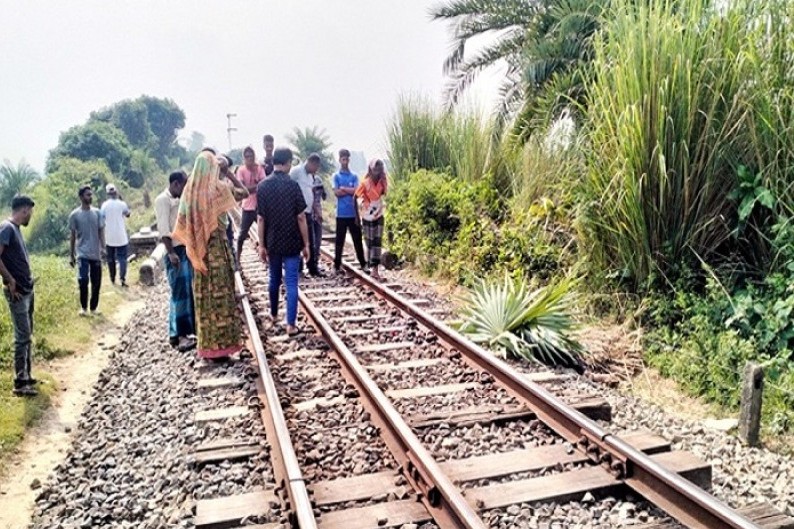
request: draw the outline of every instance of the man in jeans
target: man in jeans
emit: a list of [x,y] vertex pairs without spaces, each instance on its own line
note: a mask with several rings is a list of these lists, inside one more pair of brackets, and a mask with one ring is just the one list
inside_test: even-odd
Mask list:
[[107,262],[111,283],[115,285],[116,279],[116,263],[118,260],[120,282],[122,287],[127,287],[126,278],[129,239],[126,227],[125,219],[130,216],[129,206],[120,198],[114,184],[110,183],[105,187],[108,198],[101,206],[101,210],[106,226],[106,240]]
[[333,187],[337,200],[337,207],[335,241],[335,249],[334,268],[337,273],[341,273],[343,250],[347,231],[350,231],[357,258],[362,270],[367,272],[366,261],[364,255],[360,222],[358,218],[355,194],[359,184],[358,176],[349,170],[350,152],[346,149],[340,149],[339,155],[340,170],[333,176]]
[[4,286],[4,294],[9,306],[14,332],[14,370],[15,374],[13,393],[19,396],[34,396],[38,394],[35,388],[36,380],[31,377],[31,359],[34,301],[33,282],[27,250],[19,226],[28,226],[35,203],[28,196],[16,196],[11,203],[12,212],[10,218],[0,223],[0,273]]
[[278,148],[273,153],[274,173],[257,186],[258,235],[260,256],[263,262],[269,263],[269,296],[271,317],[276,324],[279,300],[279,292],[283,273],[286,292],[286,331],[289,336],[294,336],[300,332],[296,325],[298,300],[298,279],[301,263],[301,252],[306,260],[309,256],[309,237],[307,225],[306,204],[301,188],[288,174],[291,167],[292,153],[289,148]]
[[98,315],[98,307],[102,273],[101,259],[104,246],[104,219],[98,209],[91,206],[93,198],[93,192],[90,185],[86,185],[79,188],[78,195],[81,202],[81,206],[72,211],[68,220],[70,231],[70,264],[73,268],[78,263],[78,281],[81,307],[80,315],[85,316],[89,307],[88,285],[91,284],[90,308],[91,315]]
[[306,263],[309,274],[314,277],[323,277],[324,275],[319,268],[319,251],[322,233],[322,222],[315,220],[313,215],[314,189],[318,178],[317,173],[321,164],[321,158],[318,153],[313,153],[308,156],[306,162],[293,168],[290,173],[290,178],[298,184],[302,193],[306,205],[305,212],[308,231],[310,253]]

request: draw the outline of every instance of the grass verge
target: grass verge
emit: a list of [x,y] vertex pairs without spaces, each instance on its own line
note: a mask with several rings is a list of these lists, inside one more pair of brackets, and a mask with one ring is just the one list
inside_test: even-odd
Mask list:
[[[35,398],[20,398],[13,395],[13,330],[7,305],[4,299],[0,300],[0,473],[8,457],[22,441],[26,429],[34,425],[52,403],[58,384],[47,371],[46,361],[87,350],[109,322],[107,316],[115,312],[120,305],[135,298],[135,289],[125,290],[111,284],[104,268],[99,307],[104,316],[88,318],[78,316],[79,301],[74,270],[69,267],[65,259],[53,256],[31,255],[31,264],[34,276],[37,280],[35,294],[33,368],[35,378],[47,382],[40,387],[40,395]],[[133,263],[128,272],[129,278],[136,278],[139,265]]]

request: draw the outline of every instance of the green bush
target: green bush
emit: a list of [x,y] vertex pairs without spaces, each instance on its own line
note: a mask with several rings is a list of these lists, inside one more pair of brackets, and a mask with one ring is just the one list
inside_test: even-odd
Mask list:
[[465,284],[474,284],[483,275],[507,273],[514,278],[530,278],[544,282],[567,267],[571,260],[565,248],[569,240],[567,234],[560,229],[560,211],[549,201],[542,201],[529,207],[519,201],[509,202],[489,177],[473,182],[461,181],[444,174],[421,170],[396,183],[390,197],[387,223],[391,250],[405,260],[418,265],[425,273],[437,273]]
[[[694,288],[692,278],[681,280],[682,288],[669,295],[656,294],[650,298],[645,324],[651,330],[645,335],[646,357],[651,365],[658,368],[663,375],[674,379],[686,390],[732,409],[738,409],[744,365],[750,360],[764,366],[767,383],[763,402],[764,426],[774,432],[790,431],[794,427],[794,327],[790,315],[794,308],[793,273],[791,277],[771,276],[762,283],[738,287],[720,284],[713,278],[701,289]],[[729,291],[737,291],[731,297]]]
[[[50,256],[31,255],[31,265],[35,280],[34,349],[34,359],[49,359],[65,353],[78,342],[88,341],[90,330],[87,320],[78,318],[77,288],[74,270],[61,258]],[[0,303],[0,367],[5,368],[13,366],[13,329],[7,304],[4,297]]]

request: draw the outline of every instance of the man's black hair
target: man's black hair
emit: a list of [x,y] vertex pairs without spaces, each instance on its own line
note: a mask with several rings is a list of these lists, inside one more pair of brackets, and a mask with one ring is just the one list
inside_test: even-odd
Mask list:
[[321,156],[317,153],[311,153],[307,158],[307,162],[321,163]]
[[248,146],[244,148],[243,152],[243,156],[244,156],[249,152],[253,155],[255,155],[255,151],[254,150],[251,146]]
[[215,150],[213,148],[209,147],[205,147],[199,152],[210,152],[211,154],[215,155],[217,154]]
[[88,191],[93,189],[90,185],[84,185],[79,188],[78,193],[78,197],[82,198],[82,196]]
[[263,142],[274,142],[274,138],[273,136],[269,134],[265,134],[263,137]]
[[229,168],[233,167],[234,165],[234,163],[230,156],[226,154],[222,154],[221,156],[227,161],[227,164]]
[[340,158],[345,157],[350,157],[350,151],[347,149],[343,148],[339,150],[339,156]]
[[171,184],[175,182],[182,182],[186,180],[187,180],[187,176],[185,172],[181,170],[180,170],[170,173],[169,178],[169,184]]
[[11,209],[15,212],[22,208],[27,207],[34,207],[35,205],[34,201],[28,196],[24,195],[17,195],[12,198],[11,204]]
[[274,150],[273,157],[273,165],[285,165],[291,163],[293,156],[291,149],[284,147],[279,147]]

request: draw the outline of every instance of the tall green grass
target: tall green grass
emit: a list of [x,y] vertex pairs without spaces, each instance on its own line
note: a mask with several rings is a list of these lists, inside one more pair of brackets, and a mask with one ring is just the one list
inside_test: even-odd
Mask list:
[[462,107],[452,112],[444,112],[429,99],[418,96],[403,96],[399,100],[387,132],[388,153],[395,178],[400,180],[419,170],[445,172],[468,182],[475,182],[502,165],[498,164],[499,149],[492,146],[493,123],[483,117],[477,109]]
[[583,233],[590,255],[608,269],[617,271],[637,285],[643,285],[655,274],[665,275],[675,266],[698,259],[711,260],[720,253],[730,238],[736,209],[729,196],[736,183],[737,149],[746,121],[742,95],[750,71],[744,18],[734,11],[717,16],[705,0],[642,2],[615,0],[603,34],[596,38],[592,81],[588,86],[588,142],[586,182],[590,196],[582,220]]

